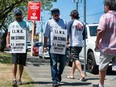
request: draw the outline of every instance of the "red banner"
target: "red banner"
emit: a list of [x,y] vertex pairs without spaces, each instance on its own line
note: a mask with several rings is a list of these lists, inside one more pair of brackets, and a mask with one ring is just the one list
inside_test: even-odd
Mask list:
[[39,2],[29,1],[28,4],[28,20],[40,21],[40,17],[41,7],[41,3]]

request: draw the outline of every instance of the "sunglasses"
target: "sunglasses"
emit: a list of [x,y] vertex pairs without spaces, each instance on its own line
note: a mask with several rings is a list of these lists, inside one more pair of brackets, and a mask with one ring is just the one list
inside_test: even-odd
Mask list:
[[55,13],[54,17],[58,17],[60,15],[56,14]]
[[22,14],[17,14],[14,16],[22,16]]

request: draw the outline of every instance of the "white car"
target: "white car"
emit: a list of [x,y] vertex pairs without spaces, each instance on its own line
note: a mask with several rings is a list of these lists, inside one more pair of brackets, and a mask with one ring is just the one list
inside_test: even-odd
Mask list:
[[30,51],[31,49],[31,44],[28,40],[27,42],[27,50]]
[[[86,33],[86,63],[87,67],[86,65],[88,72],[95,74],[98,74],[98,70],[99,60],[100,52],[96,51],[95,50],[95,43],[97,32],[97,30],[98,24],[87,24],[86,27],[85,31]],[[82,64],[84,64],[84,47],[83,47],[81,52],[79,58]]]
[[47,46],[47,51],[45,52],[43,52],[43,46],[42,44],[39,48],[39,57],[46,58],[50,58],[49,51],[49,46]]

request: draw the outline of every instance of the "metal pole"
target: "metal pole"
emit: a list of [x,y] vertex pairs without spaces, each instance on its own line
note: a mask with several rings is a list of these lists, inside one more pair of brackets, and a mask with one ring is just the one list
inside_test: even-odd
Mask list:
[[[43,32],[43,17],[41,17],[41,39],[42,45],[44,43]],[[44,56],[43,47],[42,49],[42,56],[44,60]]]
[[31,39],[31,56],[33,56],[33,47],[34,41],[33,43],[34,33],[34,24],[32,24],[32,28]]
[[78,0],[76,2],[76,9],[78,12]]
[[[84,73],[86,76],[86,39],[85,37],[84,44]],[[83,28],[86,28],[86,0],[84,0],[84,23],[85,27]],[[85,35],[86,37],[86,33],[85,31]]]
[[40,30],[41,34],[41,42],[43,42],[43,17],[41,17],[41,32]]

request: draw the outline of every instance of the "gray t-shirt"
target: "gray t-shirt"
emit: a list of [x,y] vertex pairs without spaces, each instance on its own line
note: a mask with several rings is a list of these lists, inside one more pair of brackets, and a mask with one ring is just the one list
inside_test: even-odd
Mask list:
[[51,43],[51,42],[53,38],[52,39],[52,34],[51,34],[54,28],[55,29],[66,29],[67,24],[65,20],[59,18],[59,19],[60,20],[56,21],[53,19],[48,20],[47,24],[46,25],[45,34],[44,32],[44,37],[48,37],[49,39],[50,44],[49,42],[50,45]]

